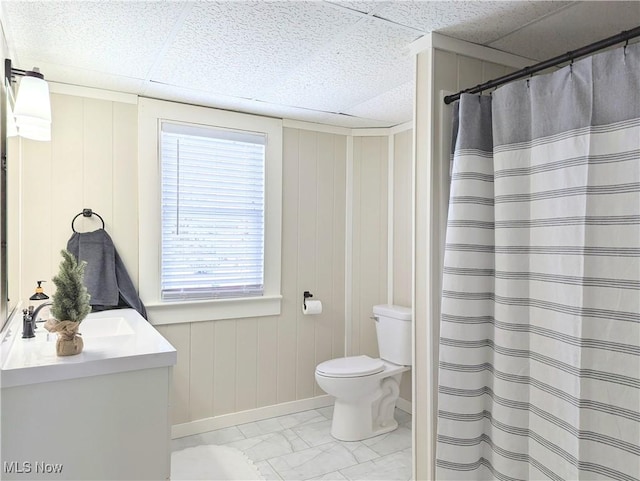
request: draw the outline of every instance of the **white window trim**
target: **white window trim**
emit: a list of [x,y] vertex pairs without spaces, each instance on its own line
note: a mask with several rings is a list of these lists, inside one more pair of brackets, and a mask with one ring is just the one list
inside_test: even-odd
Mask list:
[[[278,315],[281,310],[281,247],[282,211],[282,120],[203,107],[144,98],[140,98],[138,105],[138,149],[139,255],[139,288],[140,296],[147,309],[152,324],[172,324],[177,323]],[[267,133],[265,177],[265,252],[264,295],[260,297],[179,302],[178,301],[164,302],[160,300],[160,246],[161,242],[159,131],[160,120],[171,121]]]

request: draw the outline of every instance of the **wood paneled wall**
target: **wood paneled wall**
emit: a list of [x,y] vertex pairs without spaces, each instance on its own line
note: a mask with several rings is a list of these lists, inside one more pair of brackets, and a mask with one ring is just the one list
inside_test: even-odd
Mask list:
[[[392,303],[398,305],[412,307],[412,237],[413,233],[412,229],[413,161],[413,130],[405,130],[394,135],[393,174],[393,255],[392,263],[393,269]],[[406,372],[403,376],[400,388],[400,398],[408,402],[412,402],[412,372]]]
[[[280,316],[161,325],[156,328],[178,349],[178,362],[174,370],[173,424],[177,424],[324,395],[315,382],[314,373],[317,363],[345,354],[346,316],[351,315],[349,353],[378,356],[375,328],[370,316],[373,304],[387,303],[388,193],[389,137],[353,137],[353,186],[347,186],[347,136],[286,127],[283,133],[283,184],[282,311]],[[20,140],[22,165],[21,298],[28,299],[38,279],[50,280],[57,273],[60,260],[59,253],[71,235],[71,219],[87,206],[100,214],[135,284],[138,280],[138,224],[137,107],[134,96],[131,103],[54,93],[52,97],[53,127],[51,143]],[[405,242],[410,236],[410,220],[401,205],[407,192],[404,176],[411,163],[406,140],[396,141],[397,170],[394,175],[400,184],[396,227],[408,231],[393,236]],[[347,192],[351,188],[353,197],[353,235],[352,286],[345,285]],[[306,289],[323,302],[323,314],[315,316],[302,315],[302,294]],[[85,232],[99,227],[98,220],[79,217],[74,226]],[[406,280],[398,276],[398,299],[408,300]],[[352,309],[345,313],[346,291],[351,293]],[[48,281],[44,290],[51,294],[55,287]],[[410,391],[403,387],[404,399],[410,399]],[[410,265],[401,267],[398,272],[410,271]],[[411,137],[403,132],[398,138]]]
[[351,287],[352,315],[350,353],[354,355],[362,354],[378,358],[378,348],[374,321],[371,318],[373,305],[387,303],[388,209],[388,137],[384,136],[375,137],[353,137],[353,216],[352,239],[352,282]]
[[[102,216],[109,232],[132,278],[137,282],[138,270],[137,176],[137,108],[135,104],[56,94],[52,94],[52,142],[42,142],[20,139],[22,167],[21,182],[22,207],[21,230],[22,261],[20,294],[23,302],[33,294],[36,280],[49,281],[42,286],[49,295],[55,290],[50,280],[58,271],[61,258],[59,251],[65,247],[72,233],[71,222],[74,216],[85,208],[91,208]],[[81,216],[75,224],[77,230],[92,230],[100,225],[97,218],[86,219]]]
[[[178,364],[174,371],[175,397],[173,423],[180,423],[312,397],[324,394],[315,383],[314,372],[318,362],[344,355],[345,325],[345,284],[346,136],[285,128],[283,150],[283,201],[282,312],[280,316],[157,326],[159,330],[178,350]],[[324,303],[322,315],[306,316],[302,315],[302,294],[306,289]]]
[[412,144],[413,138],[413,130],[406,130],[394,135],[393,193],[393,304],[412,307],[412,212],[413,176],[412,170],[413,152]]
[[[315,365],[324,360],[344,355],[345,321],[346,136],[286,128],[284,132],[282,311],[280,316],[167,325],[157,327],[178,350],[178,363],[174,371],[173,423],[178,423],[311,397],[323,394],[314,381]],[[137,105],[52,93],[53,130],[51,143],[22,140],[23,175],[22,242],[23,251],[21,296],[25,300],[32,294],[36,279],[50,280],[58,270],[60,254],[71,234],[71,219],[86,206],[101,214],[134,282],[138,280],[137,165]],[[323,314],[303,317],[301,309],[303,290],[308,290],[324,303]],[[96,220],[79,217],[75,223],[77,230],[92,230],[98,226]],[[49,281],[44,290],[51,294],[55,287]]]
[[[389,136],[353,137],[353,194],[352,282],[351,289],[352,299],[351,355],[363,354],[375,357],[379,356],[375,325],[371,318],[373,305],[391,303],[411,307],[412,261],[411,247],[412,243],[412,130],[407,130],[393,135],[393,159],[389,159]],[[403,374],[400,397],[411,403],[411,372]],[[389,195],[393,196],[392,246],[388,246],[389,212]],[[390,299],[388,285],[388,257],[392,254],[393,280]],[[389,192],[389,165],[392,161],[393,183]]]

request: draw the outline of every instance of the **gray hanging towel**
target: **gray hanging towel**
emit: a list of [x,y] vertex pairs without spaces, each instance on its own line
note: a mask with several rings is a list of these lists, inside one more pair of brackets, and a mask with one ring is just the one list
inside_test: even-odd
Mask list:
[[86,261],[87,265],[85,269],[84,282],[91,297],[90,303],[94,311],[126,307],[130,307],[136,310],[146,319],[146,309],[141,301],[121,259],[116,250],[112,240],[104,229],[99,229],[95,231],[83,233],[74,232],[67,244],[67,250],[73,254],[79,261]]

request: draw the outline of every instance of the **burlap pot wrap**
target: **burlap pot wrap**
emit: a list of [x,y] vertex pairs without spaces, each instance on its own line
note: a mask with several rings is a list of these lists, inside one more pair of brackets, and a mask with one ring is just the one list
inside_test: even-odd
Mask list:
[[58,356],[67,356],[79,354],[83,348],[83,342],[82,338],[78,332],[79,322],[69,321],[58,321],[49,319],[44,326],[49,332],[54,332],[58,334],[58,338],[56,344],[56,352]]

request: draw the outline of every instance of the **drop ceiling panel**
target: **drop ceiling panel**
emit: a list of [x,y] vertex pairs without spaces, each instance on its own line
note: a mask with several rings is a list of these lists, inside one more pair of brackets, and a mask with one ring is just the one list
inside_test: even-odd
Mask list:
[[48,80],[267,115],[353,127],[375,127],[412,120],[414,58],[405,54],[407,45],[431,30],[532,58],[545,59],[637,25],[640,20],[640,2],[492,1],[363,0],[341,1],[113,1],[35,1],[15,0],[0,2],[0,19],[17,68],[40,67]]
[[367,14],[372,14],[389,5],[393,3],[393,1],[366,0],[360,1],[346,1],[332,0],[326,3],[333,4],[342,8],[346,8]]
[[448,2],[411,0],[391,3],[380,9],[376,10],[375,15],[426,32],[437,31],[446,35],[476,43],[484,44],[502,37],[506,32],[510,32],[530,22],[559,9],[571,3],[566,1],[521,1],[517,2],[499,1],[460,1]]
[[222,95],[213,95],[208,92],[188,89],[167,85],[152,83],[147,90],[147,96],[153,98],[231,110],[279,118],[283,118],[353,128],[376,127],[386,127],[395,125],[388,122],[364,117],[357,117],[310,110],[292,106],[287,106]]
[[552,16],[547,17],[535,23],[514,32],[490,44],[491,47],[511,52],[523,56],[540,60],[545,60],[613,35],[625,30],[637,27],[640,23],[640,1],[602,1],[600,2],[578,2]]
[[308,59],[291,72],[281,84],[274,84],[264,99],[270,102],[301,106],[306,108],[336,112],[342,112],[353,106],[364,102],[413,79],[414,59],[405,53],[405,46],[415,40],[418,36],[392,24],[382,24],[378,21],[366,19],[359,22],[356,27],[335,38],[331,45]]
[[161,63],[151,78],[160,82],[201,89],[233,96],[249,98],[260,98],[265,90],[271,90],[285,78],[288,72],[323,48],[326,43],[356,22],[361,15],[343,9],[339,10],[317,2],[244,2],[231,2],[196,3]]
[[[9,20],[7,36],[18,56],[17,61],[27,57],[37,61],[131,77],[144,78],[154,61],[158,52],[184,7],[184,2],[16,2],[4,2],[3,8]],[[70,79],[52,79],[66,81]]]
[[21,60],[27,65],[38,65],[48,80],[65,84],[76,85],[125,93],[138,94],[142,89],[144,81],[140,79],[118,75],[114,75],[100,71],[80,69],[76,67],[69,67],[59,64],[44,62],[29,57],[25,57]]
[[413,116],[413,100],[415,89],[415,81],[409,81],[368,100],[347,109],[344,113],[358,117],[375,119],[386,122],[388,126],[396,125],[411,120]]

